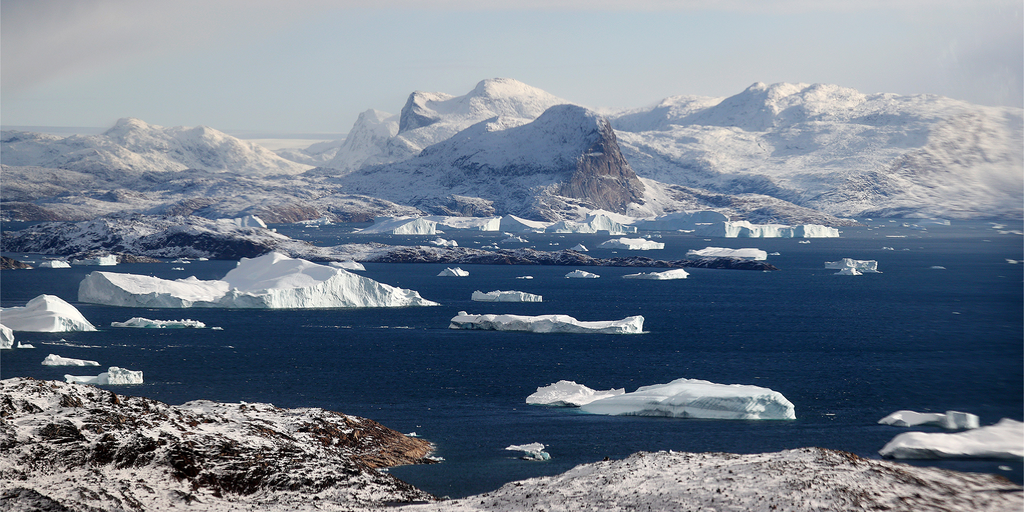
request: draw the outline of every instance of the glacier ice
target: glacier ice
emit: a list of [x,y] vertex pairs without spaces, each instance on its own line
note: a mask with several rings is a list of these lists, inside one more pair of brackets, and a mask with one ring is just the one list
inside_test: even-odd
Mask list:
[[494,291],[488,292],[474,291],[470,300],[484,302],[542,302],[542,296],[519,291]]
[[840,270],[833,275],[844,275],[859,276],[864,274],[855,268],[849,267],[845,267]]
[[441,271],[437,276],[442,277],[464,277],[469,275],[469,272],[458,267],[452,268],[448,267]]
[[158,308],[214,307],[227,308],[327,308],[431,306],[438,304],[422,298],[416,291],[394,287],[341,269],[292,258],[276,252],[272,252],[256,258],[244,258],[220,280],[202,281],[192,276],[186,279],[166,280],[148,276],[97,271],[88,274],[79,285],[79,301],[118,306]]
[[436,225],[446,230],[450,229],[455,230],[490,231],[499,231],[501,221],[501,217],[487,217],[483,218],[479,217],[441,216],[427,216],[422,218],[429,221],[436,222]]
[[879,451],[880,455],[887,458],[906,459],[977,458],[996,458],[1019,459],[1024,457],[1024,423],[1004,417],[997,424],[955,433],[938,433],[910,432],[899,434],[890,441]]
[[527,220],[513,215],[505,215],[500,218],[499,225],[499,230],[504,231],[518,233],[543,233],[551,223],[547,222]]
[[23,307],[0,308],[4,324],[14,331],[51,332],[90,331],[97,330],[76,308],[59,297],[52,295],[42,294],[32,299]]
[[380,233],[410,235],[437,235],[436,226],[437,222],[420,217],[393,217],[379,216],[374,219],[374,224],[358,232],[361,234],[373,234]]
[[49,260],[42,262],[35,267],[39,268],[70,268],[71,265],[66,261],[62,260]]
[[659,280],[665,280],[684,279],[689,276],[685,269],[673,269],[671,270],[650,272],[646,273],[639,273],[623,275],[622,277],[628,279]]
[[745,248],[737,249],[717,247],[708,247],[698,250],[690,250],[686,253],[688,257],[726,257],[748,259],[760,261],[767,259],[767,252],[756,248]]
[[108,368],[108,372],[103,372],[96,376],[81,376],[65,375],[64,377],[66,382],[71,383],[99,385],[122,385],[143,384],[143,371],[133,371],[113,366]]
[[568,220],[558,221],[546,227],[545,231],[549,233],[593,233],[606,232],[611,235],[617,235],[636,232],[638,228],[617,222],[604,214],[599,213],[588,215],[585,221],[579,222]]
[[906,410],[901,410],[890,414],[877,422],[881,424],[891,425],[901,427],[909,427],[923,425],[932,425],[952,430],[963,429],[973,429],[979,427],[979,417],[973,414],[957,411],[948,411],[944,413],[922,413]]
[[91,266],[116,266],[118,263],[118,259],[116,255],[106,255],[102,256],[98,256],[93,258],[78,259],[74,259],[71,261],[71,265]]
[[[851,269],[861,273],[880,273],[877,269],[877,260],[856,260],[849,258],[843,258],[838,261],[832,262],[825,262],[825,268],[828,269],[839,269],[838,270]],[[858,274],[850,274],[853,275],[860,275]]]
[[578,407],[600,399],[621,395],[626,392],[623,388],[600,391],[591,389],[573,381],[561,380],[553,384],[537,388],[537,391],[526,398],[526,403],[532,405],[540,405],[574,407]]
[[644,317],[638,315],[615,321],[580,321],[568,315],[544,315],[534,316],[512,315],[471,315],[461,310],[450,322],[450,329],[490,330],[507,331],[520,331],[542,333],[586,333],[609,334],[639,334],[643,332]]
[[187,319],[177,320],[153,320],[140,317],[134,317],[124,322],[112,322],[110,326],[115,327],[142,328],[206,328],[205,323],[199,321]]
[[640,387],[634,392],[593,401],[581,407],[582,412],[610,415],[660,416],[686,418],[755,420],[771,419],[782,420],[791,420],[796,418],[793,404],[780,393],[763,387],[736,384],[730,385],[718,384],[703,380],[680,378],[669,383]]
[[15,340],[13,330],[5,325],[0,324],[0,349],[13,349]]
[[664,249],[665,244],[660,242],[656,242],[642,238],[619,238],[606,241],[600,244],[598,248],[609,249],[644,250],[651,250]]
[[505,448],[505,450],[518,451],[525,452],[526,455],[520,457],[525,460],[541,461],[550,460],[550,455],[543,450],[546,446],[541,443],[531,443],[524,445],[511,445]]
[[41,365],[52,366],[99,366],[99,363],[95,361],[70,358],[65,358],[55,354],[50,354],[42,361]]
[[775,224],[753,224],[747,221],[725,221],[699,225],[695,229],[695,234],[702,236],[733,238],[836,238],[840,236],[839,230],[836,228],[812,224],[794,226]]
[[353,260],[346,260],[339,262],[330,262],[329,266],[337,268],[346,269],[344,270],[364,271],[366,270],[364,266],[360,263]]
[[578,269],[571,271],[564,276],[567,278],[587,278],[591,279],[600,277],[599,275],[582,270]]

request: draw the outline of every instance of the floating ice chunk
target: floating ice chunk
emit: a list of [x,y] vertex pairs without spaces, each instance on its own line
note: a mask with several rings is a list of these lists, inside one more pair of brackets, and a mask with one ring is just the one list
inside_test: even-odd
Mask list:
[[619,238],[603,242],[597,247],[604,249],[648,250],[664,249],[665,244],[660,242],[656,242],[642,238]]
[[88,331],[96,331],[95,327],[73,306],[57,296],[44,294],[34,298],[23,307],[0,308],[0,313],[6,326],[14,331],[53,332]]
[[840,236],[839,229],[820,225],[809,224],[794,226],[775,224],[753,224],[747,221],[723,221],[700,225],[695,230],[698,235],[731,238],[832,238]]
[[346,260],[339,262],[331,262],[328,264],[332,267],[339,268],[347,270],[356,271],[366,271],[365,267],[360,263],[352,260]]
[[591,279],[600,277],[599,275],[578,269],[570,272],[565,275],[566,278],[586,278]]
[[629,274],[621,276],[627,279],[660,280],[664,280],[685,279],[690,275],[683,269],[673,269],[671,270],[656,272]]
[[71,261],[71,265],[93,266],[116,266],[118,263],[118,259],[116,255],[107,255],[94,258],[80,259],[74,259]]
[[1004,458],[1017,459],[1024,458],[1024,423],[1006,418],[993,425],[955,433],[938,433],[908,432],[897,435],[879,451],[880,455],[887,458],[906,459],[977,458]]
[[570,249],[579,252],[588,252],[588,249],[581,243],[580,243]]
[[454,240],[450,240],[444,239],[440,237],[436,239],[429,242],[430,244],[441,247],[457,247],[458,243]]
[[854,269],[860,272],[873,273],[880,273],[877,269],[877,260],[856,260],[849,258],[842,258],[841,260],[833,262],[825,262],[825,269],[838,269],[840,270],[848,268]]
[[979,417],[973,414],[957,411],[948,411],[944,413],[922,413],[906,410],[899,410],[878,421],[878,423],[901,427],[910,427],[922,425],[932,425],[952,430],[961,429],[973,429],[979,427]]
[[519,276],[515,278],[517,279],[533,279],[533,276],[525,275],[523,276]]
[[471,300],[485,302],[542,302],[542,296],[519,291],[494,291],[488,292],[474,291],[471,296]]
[[[329,225],[333,224],[329,217],[325,216],[320,217],[320,218],[301,221],[296,222],[295,224],[310,226],[318,226]],[[262,227],[266,227],[265,223]]]
[[134,317],[124,322],[112,322],[110,326],[115,327],[142,328],[205,328],[206,326],[203,322],[189,319],[175,320],[153,320],[140,317]]
[[947,267],[936,265],[928,268],[935,270],[945,270],[946,268]]
[[488,217],[490,218],[478,217],[444,216],[426,216],[422,219],[436,222],[437,226],[445,229],[483,231],[498,231],[502,217]]
[[446,268],[436,276],[443,277],[464,277],[469,275],[469,272],[464,270],[459,267],[453,268]]
[[0,324],[0,349],[13,349],[15,340],[13,330],[5,325]]
[[864,274],[855,268],[849,267],[845,267],[840,270],[833,275],[844,275],[859,276]]
[[437,235],[436,222],[418,217],[385,217],[381,216],[374,219],[374,224],[360,231],[360,233],[366,234],[383,233],[409,235]]
[[547,222],[535,221],[520,218],[513,215],[501,216],[499,223],[499,230],[518,233],[525,233],[530,232],[539,233],[543,233],[551,223]]
[[183,308],[206,305],[213,307],[225,296],[230,288],[230,284],[222,280],[202,281],[193,276],[183,279],[167,280],[151,276],[108,272],[92,272],[85,277],[79,286],[79,301],[117,306],[156,308]]
[[594,215],[589,215],[585,221],[581,222],[566,220],[557,222],[548,226],[545,231],[549,233],[591,233],[606,232],[612,235],[631,233],[635,233],[638,229],[632,226],[624,225],[603,214],[598,214]]
[[696,250],[690,250],[686,253],[688,257],[726,257],[757,260],[767,260],[767,252],[756,248],[745,248],[737,249],[717,247],[705,247],[707,248]]
[[519,236],[511,235],[507,238],[500,241],[500,243],[528,243],[528,240]]
[[644,318],[640,316],[632,316],[618,321],[580,321],[568,315],[545,315],[533,316],[511,315],[472,315],[460,310],[458,315],[451,319],[449,329],[469,329],[511,331],[520,331],[542,333],[586,333],[609,334],[638,334],[642,332]]
[[697,211],[693,212],[678,212],[649,219],[636,220],[633,225],[643,230],[660,231],[689,230],[693,230],[700,226],[705,226],[717,223],[723,223],[728,221],[728,217],[724,214],[712,211]]
[[99,366],[99,363],[95,361],[69,358],[65,358],[55,354],[49,354],[40,364],[48,366]]
[[16,347],[19,349],[34,349],[35,347],[34,345],[26,343],[21,343],[20,341],[16,343]]
[[541,443],[532,443],[524,445],[511,445],[505,448],[505,450],[518,451],[526,452],[526,455],[520,457],[525,460],[541,461],[550,460],[550,455],[542,450],[547,446]]
[[70,268],[71,265],[66,261],[60,260],[48,260],[42,262],[37,265],[37,268]]
[[120,385],[143,384],[143,371],[133,371],[116,367],[109,367],[107,372],[103,372],[96,376],[82,376],[64,375],[66,382],[71,383],[99,385]]
[[759,420],[766,419],[789,420],[795,419],[794,405],[780,393],[770,389],[749,385],[728,385],[712,383],[708,381],[682,378],[669,383],[640,387],[634,392],[594,401],[581,407],[582,411],[595,414],[618,415],[659,416],[689,418]]
[[597,400],[624,394],[624,388],[600,391],[591,389],[573,381],[561,380],[553,384],[537,388],[537,391],[526,398],[526,403],[532,405],[540,405],[574,407],[579,407]]

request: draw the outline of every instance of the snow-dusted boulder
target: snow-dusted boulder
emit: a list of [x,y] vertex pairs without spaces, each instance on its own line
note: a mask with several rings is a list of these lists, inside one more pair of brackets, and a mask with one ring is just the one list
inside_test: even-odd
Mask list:
[[1024,423],[1008,418],[1004,418],[994,425],[978,428],[956,433],[940,433],[908,432],[897,435],[879,451],[880,455],[887,458],[906,459],[977,458],[995,458],[1018,459],[1024,458]]
[[106,255],[93,258],[79,259],[74,259],[71,261],[71,265],[87,266],[116,266],[118,263],[118,259],[116,255]]
[[69,383],[100,385],[130,385],[143,383],[143,371],[133,371],[117,367],[109,367],[107,372],[103,372],[96,376],[81,376],[65,375],[65,381]]
[[859,272],[864,273],[880,273],[877,269],[877,260],[856,260],[849,258],[842,258],[841,260],[833,262],[825,262],[825,269],[837,269],[841,270],[846,269],[854,269]]
[[659,280],[664,280],[685,279],[690,275],[683,269],[673,269],[671,270],[650,272],[646,273],[639,273],[623,275],[622,277],[628,279]]
[[472,315],[463,311],[451,319],[449,329],[456,329],[514,331],[520,331],[542,333],[587,333],[610,334],[638,334],[643,332],[643,317],[638,315],[615,321],[580,321],[568,315],[545,315],[533,316],[511,315]]
[[99,363],[95,361],[70,358],[65,358],[55,354],[49,354],[42,362],[41,364],[47,366],[99,366]]
[[448,267],[441,271],[437,276],[442,277],[464,277],[469,275],[469,272],[458,267],[452,268]]
[[658,416],[689,418],[755,420],[771,419],[791,420],[796,418],[793,404],[780,393],[763,387],[735,384],[731,385],[717,384],[708,381],[682,378],[669,383],[640,387],[634,392],[594,401],[581,407],[582,411],[595,414],[619,415]]
[[642,238],[620,238],[603,242],[597,247],[604,249],[646,250],[651,250],[664,249],[665,243],[657,242]]
[[13,349],[15,341],[14,334],[12,329],[4,325],[0,324],[0,349]]
[[879,420],[877,423],[901,427],[910,427],[922,425],[930,425],[952,430],[979,428],[979,417],[973,414],[957,411],[948,411],[944,413],[922,413],[906,410],[899,410]]
[[531,443],[524,445],[511,445],[505,448],[505,450],[518,451],[525,452],[526,455],[520,457],[525,460],[541,461],[550,460],[550,454],[542,450],[547,446],[541,443]]
[[96,331],[95,327],[73,306],[57,296],[44,294],[32,299],[23,307],[0,308],[0,315],[3,319],[4,325],[15,331],[48,332]]
[[597,274],[592,273],[578,269],[577,269],[570,272],[565,275],[566,278],[583,278],[592,279],[601,277]]
[[39,263],[35,268],[70,268],[70,265],[67,261],[61,260],[49,260]]
[[365,267],[360,263],[352,260],[346,260],[339,262],[330,262],[329,266],[343,269],[353,271],[366,271]]
[[375,217],[373,225],[358,232],[361,234],[388,234],[411,235],[437,235],[436,222],[419,217]]
[[110,326],[115,327],[138,328],[204,328],[207,326],[203,322],[189,319],[175,320],[153,320],[140,317],[134,317],[124,322],[112,322]]
[[532,405],[562,406],[569,407],[579,407],[597,400],[624,394],[625,390],[621,388],[601,391],[592,389],[572,381],[561,380],[553,384],[537,388],[537,391],[526,398],[526,403]]
[[579,252],[588,252],[588,249],[581,243],[580,243],[570,249]]
[[488,292],[474,291],[470,300],[484,302],[542,302],[542,296],[519,291],[494,291]]
[[443,247],[457,247],[458,243],[454,240],[449,240],[442,238],[438,238],[429,242],[429,243],[436,246]]
[[707,248],[696,250],[690,250],[686,253],[688,257],[726,257],[746,259],[762,261],[767,259],[767,252],[756,248],[743,248],[737,249],[717,247],[705,247]]
[[505,215],[500,218],[499,227],[499,231],[504,231],[518,233],[543,233],[550,224],[552,223],[548,222],[527,220],[513,215]]
[[398,288],[357,275],[342,269],[287,257],[279,253],[272,252],[256,258],[242,258],[237,265],[220,280],[202,281],[192,277],[172,281],[146,276],[105,272],[91,272],[79,285],[79,301],[133,307],[168,308],[208,307],[273,309],[278,308],[328,308],[429,306],[438,304],[422,298],[417,291]]

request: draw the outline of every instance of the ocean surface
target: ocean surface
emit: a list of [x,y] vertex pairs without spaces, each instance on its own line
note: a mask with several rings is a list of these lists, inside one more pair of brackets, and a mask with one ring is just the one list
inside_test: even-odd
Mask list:
[[[504,242],[502,233],[466,232],[442,235],[470,248],[491,245],[557,250],[583,243],[594,257],[640,255],[663,259],[684,259],[686,251],[710,246],[765,249],[779,272],[691,269],[689,279],[666,281],[623,280],[620,276],[646,269],[590,267],[601,279],[565,279],[572,267],[463,265],[469,277],[437,277],[444,264],[368,264],[361,274],[388,284],[414,289],[442,306],[388,309],[263,310],[159,310],[100,306],[77,302],[77,285],[88,272],[100,270],[179,278],[219,279],[236,264],[232,260],[7,271],[0,274],[0,307],[20,306],[41,293],[55,294],[74,304],[101,331],[66,333],[15,333],[18,340],[37,348],[0,351],[0,376],[62,379],[64,374],[93,375],[112,365],[145,372],[145,384],[110,388],[175,404],[197,399],[272,403],[281,407],[319,407],[368,418],[434,442],[441,464],[392,468],[391,473],[437,496],[460,497],[492,490],[510,481],[563,472],[579,464],[656,450],[751,453],[814,446],[846,450],[871,459],[893,437],[910,429],[879,425],[877,420],[901,408],[922,412],[967,411],[978,415],[985,426],[1005,417],[1024,420],[1024,264],[1020,221],[1003,226],[982,222],[953,222],[951,226],[923,224],[923,229],[879,219],[846,229],[839,239],[706,239],[677,231],[651,234],[667,248],[654,251],[596,250],[609,235],[525,234],[526,242]],[[525,398],[539,387],[568,379],[595,389],[635,388],[686,377],[726,384],[751,384],[779,391],[795,404],[796,421],[732,421],[586,415],[570,409],[525,405]],[[645,316],[645,335],[539,334],[449,330],[449,319],[459,313],[568,314],[582,320],[615,320],[637,314]],[[321,245],[374,241],[395,244],[422,244],[437,237],[351,234],[352,225],[309,227],[277,225],[280,232]],[[1021,483],[1024,478],[1021,461],[912,461],[957,470],[997,473]],[[136,317],[164,320],[193,319],[221,329],[114,329],[110,323]],[[472,291],[517,290],[543,295],[543,303],[472,303]],[[880,273],[841,277],[823,265],[844,257],[877,260]],[[39,363],[48,354],[99,361],[103,368],[44,367]],[[505,447],[536,442],[547,444],[548,462],[527,461]],[[3,254],[39,262],[39,255]]]

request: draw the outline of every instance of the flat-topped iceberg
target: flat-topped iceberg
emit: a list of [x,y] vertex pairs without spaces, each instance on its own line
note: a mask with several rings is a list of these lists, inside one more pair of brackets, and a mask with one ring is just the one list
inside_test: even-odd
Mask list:
[[660,242],[656,242],[642,238],[619,238],[603,242],[597,247],[604,249],[646,250],[653,250],[664,249],[665,244]]
[[23,307],[0,308],[0,316],[2,316],[4,325],[14,331],[51,332],[93,331],[97,330],[75,307],[55,295],[42,294],[32,299]]
[[549,233],[593,233],[606,232],[611,235],[616,235],[636,232],[638,228],[617,222],[606,215],[598,213],[589,215],[585,221],[580,222],[568,220],[558,221],[546,227],[545,231]]
[[599,275],[582,270],[577,269],[570,272],[565,275],[566,278],[583,278],[590,279],[599,278]]
[[134,317],[124,322],[112,322],[111,327],[144,328],[204,328],[207,326],[203,322],[189,319],[175,320],[153,320],[140,317]]
[[796,418],[793,404],[780,393],[763,387],[735,384],[731,385],[717,384],[708,381],[682,378],[669,383],[640,387],[634,392],[594,401],[581,407],[582,412],[609,415],[659,416],[685,418],[756,420],[791,420]]
[[1004,417],[997,424],[956,433],[940,433],[908,432],[897,435],[879,451],[880,455],[887,458],[906,459],[978,458],[1024,459],[1024,423]]
[[96,376],[82,376],[64,375],[65,381],[69,383],[99,385],[122,385],[143,384],[143,371],[133,371],[117,367],[109,367],[107,372],[103,372]]
[[690,250],[686,253],[688,257],[727,257],[762,261],[767,259],[767,252],[756,248],[743,248],[737,249],[717,247],[705,247],[707,248],[696,250]]
[[505,448],[505,450],[517,451],[521,451],[526,454],[520,458],[526,460],[541,461],[550,460],[550,455],[544,451],[545,445],[541,443],[531,443],[524,445],[511,445]]
[[66,358],[55,354],[50,354],[42,361],[41,365],[50,366],[99,366],[99,363],[95,361],[70,358]]
[[924,425],[938,426],[950,430],[979,428],[979,417],[973,414],[957,411],[948,411],[944,413],[922,413],[906,410],[901,410],[890,414],[877,422],[883,424],[901,427],[910,427]]
[[446,230],[450,229],[455,230],[489,231],[498,231],[501,223],[502,217],[471,217],[449,216],[426,216],[422,219],[435,222],[437,226],[439,226]]
[[553,384],[537,388],[537,391],[526,398],[526,403],[532,405],[539,405],[573,407],[578,407],[605,398],[625,394],[624,388],[600,391],[592,389],[572,381],[561,380]]
[[437,276],[442,277],[462,277],[469,276],[469,272],[458,267],[452,268],[448,267],[441,271]]
[[686,269],[673,269],[671,270],[650,272],[646,273],[640,273],[623,275],[622,277],[628,279],[657,280],[665,280],[684,279],[688,277],[689,273],[684,270]]
[[412,235],[437,235],[436,226],[438,222],[419,217],[386,217],[382,216],[374,218],[374,224],[360,231],[359,234],[389,234]]
[[707,225],[696,226],[695,234],[702,236],[733,238],[834,238],[840,236],[839,229],[820,225],[810,224],[794,226],[775,224],[753,224],[747,221],[727,221],[723,222],[717,222]]
[[147,276],[106,272],[91,272],[79,285],[79,301],[129,307],[167,308],[207,307],[264,309],[432,306],[438,303],[424,299],[416,291],[394,287],[338,268],[287,257],[279,253],[273,252],[256,258],[244,258],[219,281],[202,281],[193,276],[186,279],[168,280]]
[[471,315],[461,310],[450,322],[449,329],[466,329],[533,332],[538,333],[585,333],[608,334],[639,334],[643,332],[644,317],[638,315],[615,321],[580,321],[568,315],[544,315],[534,316],[512,315]]
[[484,302],[542,302],[542,296],[519,291],[494,291],[488,292],[474,291],[470,300]]
[[832,262],[825,262],[825,269],[839,269],[841,272],[846,269],[851,269],[855,270],[859,273],[851,275],[858,275],[865,272],[872,273],[880,273],[877,269],[877,260],[857,260],[849,258],[843,258],[838,261]]

